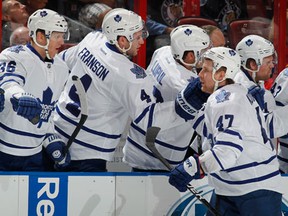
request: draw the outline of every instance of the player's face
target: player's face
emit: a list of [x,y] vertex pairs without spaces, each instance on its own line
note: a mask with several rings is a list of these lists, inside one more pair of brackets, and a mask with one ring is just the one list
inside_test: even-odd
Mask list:
[[17,23],[25,24],[27,22],[29,15],[26,9],[26,6],[17,1],[12,0],[8,2],[10,10],[9,15],[11,21]]
[[133,34],[134,38],[132,42],[131,48],[127,51],[127,54],[132,57],[136,56],[137,55],[140,48],[143,43],[144,45],[144,40],[142,36],[142,30]]
[[214,85],[215,83],[212,78],[213,66],[213,62],[211,60],[207,59],[206,58],[203,62],[202,69],[198,75],[199,76],[202,87],[201,90],[204,92],[209,93],[213,93],[214,89]]
[[49,56],[52,58],[56,57],[55,56],[58,52],[60,48],[64,43],[64,33],[60,32],[53,32],[51,35],[49,44],[48,49]]
[[264,58],[262,64],[259,69],[259,70],[256,74],[256,81],[263,80],[264,80],[264,81],[269,79],[271,75],[272,71],[273,67],[274,69],[275,64],[273,56],[269,56]]

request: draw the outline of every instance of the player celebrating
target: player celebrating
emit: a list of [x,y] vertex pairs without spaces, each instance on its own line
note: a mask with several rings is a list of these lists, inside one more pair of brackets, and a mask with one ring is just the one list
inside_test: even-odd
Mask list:
[[[204,60],[203,67],[199,74],[200,79],[190,83],[185,89],[180,92],[176,100],[176,112],[181,116],[189,116],[194,122],[193,127],[208,138],[210,145],[203,154],[199,156],[192,156],[172,170],[169,179],[169,183],[176,187],[179,191],[183,192],[187,190],[187,185],[191,180],[199,178],[207,172],[210,185],[215,188],[215,192],[212,196],[210,204],[224,216],[237,215],[281,215],[281,179],[278,169],[278,163],[275,150],[267,134],[264,116],[254,98],[250,95],[245,87],[239,84],[234,84],[233,80],[235,76],[240,70],[240,56],[233,50],[228,48],[220,47],[211,49],[204,54]],[[195,97],[204,103],[206,98],[202,98],[202,92],[211,93],[204,107],[200,110],[202,104],[195,103]],[[210,211],[206,215],[211,215]]]
[[47,153],[57,164],[57,166],[65,166],[69,158],[63,155],[63,149],[65,145],[54,132],[54,127],[51,114],[67,79],[69,70],[60,58],[55,56],[59,48],[64,42],[63,36],[67,30],[67,23],[64,18],[57,13],[47,9],[41,9],[33,13],[29,18],[28,22],[29,34],[31,37],[31,44],[15,46],[7,49],[2,52],[0,56],[1,67],[0,80],[0,85],[5,91],[5,108],[0,116],[0,170],[29,171],[38,171],[44,169],[42,159],[42,146],[46,147]]
[[[277,63],[277,57],[275,49],[273,44],[268,40],[260,36],[256,35],[248,35],[241,40],[236,46],[236,50],[239,54],[241,58],[242,71],[235,76],[235,82],[240,83],[244,85],[248,88],[256,85],[260,87],[264,90],[264,85],[263,81],[267,80],[271,77],[273,69]],[[275,109],[276,107],[275,99],[273,97],[270,91],[266,90],[264,95],[264,104],[260,104],[263,111],[265,112],[269,112]]]
[[[84,38],[77,46],[70,49],[63,53],[63,58],[67,63],[71,69],[71,74],[76,75],[80,78],[85,88],[88,100],[88,118],[70,149],[71,157],[71,162],[67,170],[72,171],[106,171],[106,161],[111,161],[117,145],[119,142],[129,116],[132,118],[136,115],[138,107],[145,107],[153,102],[152,91],[152,87],[144,69],[128,59],[137,55],[139,49],[144,42],[147,33],[144,28],[144,23],[140,16],[131,11],[122,8],[112,10],[106,14],[103,21],[102,28],[105,37],[98,32],[91,33]],[[64,91],[61,95],[56,109],[57,113],[55,120],[56,129],[63,138],[67,139],[74,129],[79,119],[81,104],[79,104],[79,99],[75,94],[75,90],[71,82],[68,81]]]
[[[147,69],[147,73],[151,76],[154,84],[153,94],[160,102],[169,101],[174,101],[179,91],[186,87],[187,83],[198,77],[196,69],[198,63],[201,55],[210,47],[210,39],[208,35],[203,29],[193,25],[182,25],[175,28],[170,35],[171,41],[171,45],[162,47],[155,51],[151,60],[150,64]],[[145,137],[147,126],[145,123],[145,118],[149,118],[149,112],[144,111],[131,125],[128,137],[123,149],[124,157],[124,161],[133,167],[132,171],[147,171],[156,170],[161,171],[166,170],[159,160],[153,157],[145,146]],[[188,121],[179,127],[168,130],[161,130],[158,136],[158,140],[157,145],[164,153],[173,167],[183,161],[184,157],[189,145],[193,131]],[[177,147],[172,144],[177,142]]]
[[[288,87],[288,70],[286,67],[284,70],[280,72],[280,73],[275,80],[273,85],[271,89],[271,92],[275,98],[277,106],[283,106],[288,105],[287,89]],[[287,135],[284,136],[279,138],[278,154],[278,158],[280,166],[280,171],[287,174],[288,172],[288,139]]]

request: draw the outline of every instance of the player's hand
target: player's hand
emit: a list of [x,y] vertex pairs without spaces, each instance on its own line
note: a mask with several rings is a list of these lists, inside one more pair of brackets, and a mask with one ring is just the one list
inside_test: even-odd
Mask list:
[[69,153],[68,151],[65,155],[65,150],[66,146],[65,144],[60,137],[56,134],[47,134],[45,139],[43,143],[43,145],[46,151],[50,158],[51,159],[55,162],[55,168],[56,170],[60,170],[63,169],[69,165],[71,158]]
[[198,156],[194,155],[196,156],[191,156],[182,163],[177,166],[173,169],[171,171],[169,178],[169,183],[175,187],[181,192],[185,192],[187,189],[187,185],[194,179],[204,178],[204,173],[201,173],[200,162],[199,164]]
[[197,111],[201,109],[203,105],[207,100],[210,95],[206,93],[202,92],[201,87],[200,79],[196,78],[186,86],[183,90],[179,92],[175,101],[175,110],[178,115],[186,120],[190,120],[194,118],[196,114]]
[[[14,111],[18,113],[17,114],[27,119],[33,123],[38,123],[42,109],[40,102],[31,94],[27,93],[22,93],[20,94],[14,94],[10,101],[11,101],[13,108]],[[36,118],[37,120],[37,121],[35,120]]]
[[259,86],[257,85],[252,85],[252,86],[248,88],[248,93],[252,95],[257,102],[261,109],[261,110],[265,110],[265,102],[264,98],[265,90]]
[[1,87],[0,89],[0,111],[1,113],[4,109],[5,98],[4,95],[4,91]]

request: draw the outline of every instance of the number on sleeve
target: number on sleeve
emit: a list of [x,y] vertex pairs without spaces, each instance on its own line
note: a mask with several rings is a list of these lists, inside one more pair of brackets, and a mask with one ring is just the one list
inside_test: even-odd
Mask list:
[[227,115],[222,116],[221,115],[217,121],[216,126],[217,129],[218,127],[218,131],[224,131],[224,127],[227,128],[232,126],[232,123],[234,119],[234,115],[227,114]]

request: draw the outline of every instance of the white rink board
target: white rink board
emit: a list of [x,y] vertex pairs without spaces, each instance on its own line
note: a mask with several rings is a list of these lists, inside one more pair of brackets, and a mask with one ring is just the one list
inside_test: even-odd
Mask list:
[[[143,173],[118,173],[114,172],[100,173],[58,173],[34,172],[30,173],[24,172],[15,173],[11,172],[0,172],[0,215],[11,216],[32,216],[36,215],[49,216],[122,216],[176,216],[204,216],[206,209],[190,192],[180,193],[173,187],[169,185],[167,174]],[[193,181],[193,185],[199,191],[203,191],[202,195],[205,199],[209,200],[212,188],[207,185],[207,178],[201,180]],[[284,194],[283,199],[283,210],[288,211],[288,176],[283,176],[281,184],[283,185]]]

